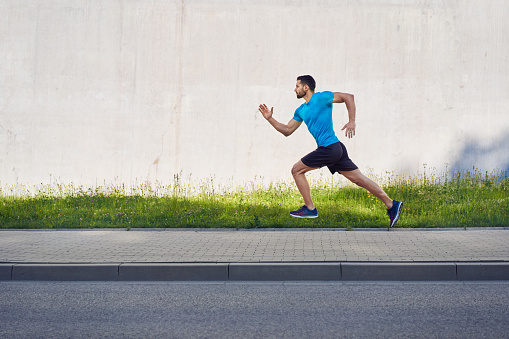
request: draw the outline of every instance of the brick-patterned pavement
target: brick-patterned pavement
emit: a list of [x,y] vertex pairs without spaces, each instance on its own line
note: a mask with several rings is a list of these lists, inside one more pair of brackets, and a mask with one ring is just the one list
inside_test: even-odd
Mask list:
[[489,229],[476,228],[467,230],[390,230],[362,230],[355,231],[333,230],[177,230],[21,230],[0,230],[0,263],[212,263],[239,262],[243,263],[272,262],[485,262],[498,261],[509,262],[509,228]]

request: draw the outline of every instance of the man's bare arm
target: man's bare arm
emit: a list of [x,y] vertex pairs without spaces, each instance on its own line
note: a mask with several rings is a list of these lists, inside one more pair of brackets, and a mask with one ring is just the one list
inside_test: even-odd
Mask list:
[[355,135],[355,130],[356,126],[355,124],[356,112],[356,108],[354,98],[352,94],[337,92],[334,93],[333,103],[345,103],[348,113],[349,118],[349,122],[346,124],[344,126],[341,130],[345,130],[346,128],[345,135],[346,137],[351,138]]
[[269,109],[264,103],[259,106],[259,110],[267,121],[279,132],[283,134],[284,136],[288,136],[292,134],[302,123],[293,119],[292,119],[286,124],[281,123],[276,120],[273,116],[273,108]]

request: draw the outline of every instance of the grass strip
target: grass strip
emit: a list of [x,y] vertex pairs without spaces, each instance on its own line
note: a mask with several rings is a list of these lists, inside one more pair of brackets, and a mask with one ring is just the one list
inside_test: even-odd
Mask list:
[[[372,228],[387,227],[388,223],[385,206],[366,190],[348,185],[313,184],[312,194],[319,213],[319,218],[302,220],[290,217],[288,212],[302,206],[302,198],[293,185],[281,183],[262,188],[219,193],[209,189],[191,196],[173,186],[162,195],[153,189],[133,194],[116,189],[106,193],[100,190],[85,191],[73,188],[72,193],[60,194],[41,193],[30,196],[0,195],[0,228],[9,229],[103,228],[348,228]],[[458,227],[476,227],[509,226],[509,181],[506,175],[456,173],[449,177],[422,176],[392,179],[383,185],[384,190],[393,198],[404,202],[403,212],[397,227],[415,228]]]

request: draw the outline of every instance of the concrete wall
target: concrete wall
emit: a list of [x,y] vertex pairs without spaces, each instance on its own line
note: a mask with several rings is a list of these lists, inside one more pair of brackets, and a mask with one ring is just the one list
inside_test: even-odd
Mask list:
[[[354,139],[343,139],[352,158],[365,172],[422,173],[424,163],[439,170],[480,168],[484,170],[509,169],[509,2],[504,0],[377,0],[291,0],[4,0],[0,2],[0,181],[4,184],[61,182],[87,185],[105,182],[131,183],[148,179],[169,182],[177,172],[194,177],[239,182],[258,176],[270,179],[289,179],[292,164],[316,146],[304,125],[288,139],[280,135],[257,113],[260,102],[274,107],[276,118],[286,123],[300,103],[293,92],[296,75],[312,74],[317,81],[317,91],[328,90],[354,93],[357,103],[357,134]],[[335,105],[335,128],[338,135],[348,116],[343,105]]]

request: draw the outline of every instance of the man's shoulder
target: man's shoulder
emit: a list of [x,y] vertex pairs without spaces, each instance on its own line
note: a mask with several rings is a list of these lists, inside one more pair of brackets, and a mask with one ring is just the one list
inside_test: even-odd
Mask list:
[[304,103],[303,103],[296,108],[295,113],[297,113],[303,109],[306,105],[305,101]]
[[334,94],[334,93],[330,91],[325,91],[321,92],[317,92],[313,95],[318,95],[320,97],[327,97],[327,98],[332,96],[333,98]]
[[330,91],[325,91],[321,92],[317,92],[313,94],[313,97],[315,97],[315,102],[321,104],[332,104],[333,99],[334,97],[334,93]]

